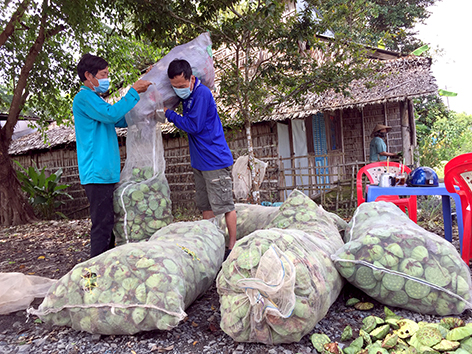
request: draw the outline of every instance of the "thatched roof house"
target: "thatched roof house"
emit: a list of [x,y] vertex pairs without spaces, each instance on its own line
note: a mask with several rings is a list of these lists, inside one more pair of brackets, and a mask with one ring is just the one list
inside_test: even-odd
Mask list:
[[371,85],[367,88],[366,84],[368,80],[357,80],[351,83],[349,90],[350,96],[346,97],[341,94],[330,90],[320,95],[314,94],[309,94],[305,96],[305,104],[293,107],[278,107],[277,112],[273,117],[274,120],[299,118],[320,112],[334,111],[352,108],[360,108],[374,104],[382,104],[386,102],[399,102],[407,99],[436,94],[438,89],[434,77],[432,77],[430,68],[432,59],[411,55],[404,57],[390,59],[383,61],[379,75],[380,79],[375,81],[376,85]]
[[[376,86],[367,89],[362,81],[353,82],[350,87],[350,98],[329,91],[321,95],[307,94],[303,105],[288,104],[277,108],[273,115],[253,124],[252,134],[256,157],[269,163],[265,181],[261,188],[262,200],[279,201],[294,187],[305,190],[312,195],[353,176],[354,170],[368,161],[370,134],[377,122],[394,127],[388,136],[387,144],[391,152],[403,150],[409,164],[413,163],[412,156],[416,146],[414,117],[411,99],[437,93],[437,86],[430,70],[431,60],[416,56],[398,57],[398,53],[375,51],[383,60],[382,73],[387,74],[378,81]],[[72,185],[70,193],[74,196],[74,205],[67,206],[64,212],[72,217],[87,216],[87,211],[82,206],[87,203],[83,190],[79,183],[75,147],[75,135],[73,127],[53,126],[46,132],[47,144],[39,133],[30,134],[12,142],[9,153],[26,167],[34,160],[39,166],[45,166],[52,171],[60,167],[64,168],[63,181]],[[187,140],[179,134],[173,124],[163,124],[162,128],[166,162],[166,173],[172,193],[173,205],[187,208],[194,195],[192,170],[190,166]],[[235,159],[247,151],[245,133],[238,130],[227,131],[227,139]],[[126,129],[117,129],[123,161],[126,155],[125,146]]]

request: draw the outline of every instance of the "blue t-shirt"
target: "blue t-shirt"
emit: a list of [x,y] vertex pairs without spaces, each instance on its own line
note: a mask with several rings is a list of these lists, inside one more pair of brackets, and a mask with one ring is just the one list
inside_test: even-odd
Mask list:
[[379,153],[384,152],[386,152],[387,147],[383,139],[379,137],[375,137],[371,140],[370,145],[370,162],[375,162],[387,160],[387,156],[379,155]]
[[172,110],[166,110],[165,115],[169,122],[173,123],[180,129],[184,131],[188,134],[191,165],[195,169],[203,171],[215,170],[230,167],[233,163],[233,157],[225,138],[221,121],[217,111],[216,103],[210,90],[205,86],[196,78],[193,91],[187,99],[182,100],[183,110],[183,117]]
[[112,105],[104,101],[96,92],[85,86],[82,86],[78,94],[74,97],[73,106],[73,112],[75,124],[76,144],[79,173],[81,184],[110,184],[119,182],[120,178],[120,155],[118,142],[115,127],[127,127],[126,121],[124,117],[139,101],[139,95],[135,89],[130,88],[127,94],[119,101]]

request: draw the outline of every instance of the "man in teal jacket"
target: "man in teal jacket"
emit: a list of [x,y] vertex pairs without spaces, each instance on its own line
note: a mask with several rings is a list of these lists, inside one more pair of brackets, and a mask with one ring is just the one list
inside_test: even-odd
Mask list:
[[171,84],[177,95],[182,99],[183,116],[164,107],[166,118],[188,134],[191,164],[195,178],[196,198],[196,205],[202,213],[204,219],[208,219],[224,213],[229,236],[229,242],[225,257],[229,254],[236,241],[236,232],[237,218],[232,193],[232,187],[231,168],[233,164],[233,157],[225,138],[221,121],[217,111],[217,106],[210,89],[203,85],[192,73],[191,65],[186,60],[176,59],[169,64],[168,75]]
[[86,53],[81,59],[77,68],[79,78],[83,83],[73,102],[73,111],[75,126],[77,155],[80,181],[84,187],[90,206],[90,212],[92,224],[91,233],[91,257],[101,254],[114,246],[113,228],[114,224],[113,199],[114,186],[120,179],[120,154],[115,127],[126,127],[125,114],[131,110],[140,99],[139,93],[146,91],[151,82],[142,80],[138,80],[121,100],[112,105],[104,101],[99,94],[107,92],[109,85],[108,72],[108,64],[103,58]]

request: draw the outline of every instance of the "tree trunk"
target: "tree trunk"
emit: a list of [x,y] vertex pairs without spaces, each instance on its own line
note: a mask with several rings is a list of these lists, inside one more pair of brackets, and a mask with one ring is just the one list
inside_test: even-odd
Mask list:
[[[37,37],[30,49],[20,73],[13,95],[6,124],[0,130],[0,225],[7,226],[23,224],[36,220],[32,207],[27,201],[22,191],[10,158],[8,152],[14,128],[17,124],[19,115],[25,103],[28,93],[27,86],[29,74],[33,68],[35,60],[41,51],[46,40],[55,35],[64,29],[64,25],[59,25],[49,30],[46,30],[47,18],[47,2],[44,2],[42,15]],[[24,1],[23,6],[27,6],[28,1]]]
[[22,190],[20,188],[20,184],[16,176],[16,173],[13,167],[11,158],[8,154],[8,147],[9,145],[0,140],[0,225],[5,226],[18,225],[33,222],[37,220],[31,206],[27,201]]

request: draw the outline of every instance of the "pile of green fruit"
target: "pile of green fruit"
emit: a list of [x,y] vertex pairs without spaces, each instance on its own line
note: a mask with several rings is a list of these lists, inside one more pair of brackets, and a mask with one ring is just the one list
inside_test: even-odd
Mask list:
[[332,257],[340,274],[351,283],[376,300],[386,305],[399,307],[425,314],[436,314],[442,316],[461,313],[467,308],[471,307],[471,279],[469,267],[462,260],[454,246],[442,238],[423,229],[411,220],[392,203],[380,202],[373,202],[360,204],[349,226],[349,241]]
[[273,218],[267,226],[267,228],[292,229],[301,230],[320,240],[319,244],[321,248],[331,255],[344,245],[343,241],[338,230],[337,223],[337,219],[333,218],[333,214],[327,212],[302,192],[295,189],[280,207],[277,214]]
[[46,322],[92,333],[109,334],[126,334],[131,335],[138,332],[158,329],[168,330],[176,326],[186,315],[184,311],[195,299],[206,291],[214,280],[223,260],[224,250],[224,236],[212,222],[201,221],[171,224],[155,233],[151,241],[122,245],[77,265],[68,273],[54,284],[38,309],[30,311]]
[[357,338],[353,339],[353,332],[350,326],[345,327],[340,339],[340,343],[332,341],[327,335],[315,333],[311,337],[312,343],[319,354],[395,354],[468,354],[472,353],[472,323],[465,323],[462,319],[451,317],[442,318],[439,323],[415,322],[397,315],[385,306],[385,318],[374,316],[365,317]]
[[[266,228],[267,226],[279,209],[278,207],[271,207],[254,204],[235,203],[235,209],[237,213],[237,233],[236,237],[238,240],[257,230]],[[224,213],[215,217],[220,228],[225,231],[225,236],[227,243],[229,240],[229,236],[227,230]]]
[[120,184],[114,192],[114,203],[115,221],[114,232],[117,246],[130,242],[134,242],[146,240],[159,229],[171,223],[173,219],[170,195],[170,191],[167,180],[164,174],[153,175],[153,168],[135,168],[132,170],[133,180]]
[[216,282],[221,304],[221,328],[237,342],[259,342],[269,344],[297,342],[315,326],[326,314],[331,304],[335,301],[341,290],[343,282],[328,254],[318,244],[320,240],[300,230],[284,229],[269,229],[256,231],[237,242],[230,255],[223,265]]

